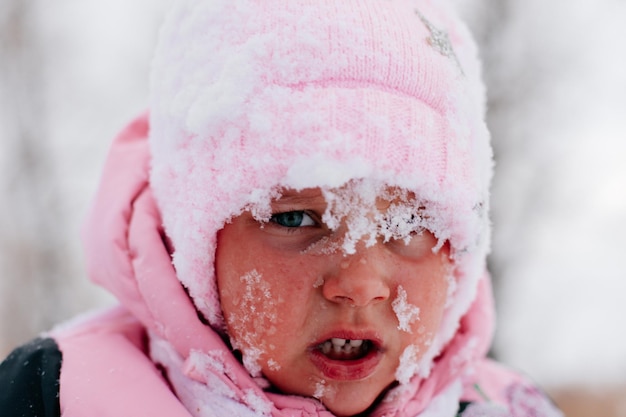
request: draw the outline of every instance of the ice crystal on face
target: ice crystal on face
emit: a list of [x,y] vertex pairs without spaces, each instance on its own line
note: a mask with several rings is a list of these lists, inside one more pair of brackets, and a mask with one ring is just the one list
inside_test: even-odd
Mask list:
[[392,308],[399,322],[398,329],[412,334],[411,324],[418,320],[419,320],[420,309],[416,306],[412,305],[408,302],[408,298],[407,293],[401,285],[399,285],[397,291],[397,296],[392,303]]
[[[271,293],[270,285],[262,279],[262,275],[253,270],[240,278],[246,285],[244,294],[238,304],[239,310],[229,317],[229,324],[233,330],[231,337],[231,342],[234,348],[242,352],[244,366],[254,378],[261,375],[261,367],[258,362],[264,354],[270,350],[258,332],[262,331],[267,334],[273,334],[276,330],[274,324],[277,320],[276,305]],[[262,304],[262,308],[256,307]]]
[[315,381],[314,388],[315,390],[311,396],[321,401],[323,399],[327,400],[331,400],[335,398],[337,394],[336,389],[328,385],[327,381],[323,379],[318,379],[320,380]]
[[[422,208],[418,202],[407,190],[396,187],[390,187],[379,181],[361,179],[350,182],[339,188],[323,189],[323,193],[327,203],[327,208],[322,218],[327,227],[333,231],[345,226],[341,248],[347,255],[355,252],[357,243],[363,241],[367,247],[374,245],[378,240],[385,242],[392,240],[404,240],[407,244],[413,234],[420,233],[429,225],[427,219],[423,217],[421,212]],[[335,247],[328,244],[324,246],[335,251]]]
[[384,213],[380,213],[377,217],[379,225],[379,232],[385,242],[392,240],[403,240],[405,244],[408,244],[413,234],[422,232],[424,228],[422,224],[422,220],[417,212],[415,203],[406,203],[404,202],[399,204],[395,203],[390,205]]
[[319,288],[324,285],[324,281],[325,283],[323,276],[319,276],[313,285],[314,288]]
[[335,253],[341,249],[340,243],[335,240],[331,240],[329,237],[325,236],[313,243],[301,252],[301,254],[320,255],[327,255]]
[[372,181],[351,181],[343,187],[332,189],[324,189],[323,193],[327,203],[327,208],[321,220],[332,230],[338,230],[343,223],[347,226],[341,247],[346,254],[353,254],[356,250],[356,244],[363,239],[368,247],[375,243],[379,228],[373,218],[377,198],[383,188],[382,184]]
[[255,270],[254,270],[241,277],[241,281],[247,284],[246,288],[246,292],[244,296],[244,302],[250,302],[255,301],[259,295],[266,299],[271,300],[271,294],[269,285],[265,282],[262,281],[262,275]]
[[418,373],[419,369],[418,360],[419,362],[419,348],[415,345],[409,345],[403,352],[400,358],[399,365],[396,371],[395,376],[396,380],[401,384],[405,384],[409,383],[412,377]]
[[279,363],[273,359],[269,359],[267,363],[270,370],[275,371],[277,371],[281,369],[281,367]]
[[315,386],[315,392],[313,393],[313,397],[319,399],[323,398],[325,393],[327,389],[325,380],[320,380],[322,381],[317,382]]

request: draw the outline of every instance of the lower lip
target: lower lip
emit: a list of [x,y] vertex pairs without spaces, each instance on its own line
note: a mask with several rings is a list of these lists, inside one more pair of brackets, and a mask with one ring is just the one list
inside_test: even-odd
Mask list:
[[374,349],[366,356],[357,360],[338,360],[330,359],[317,349],[310,351],[310,357],[313,364],[323,373],[326,378],[342,381],[351,381],[364,379],[373,374],[382,359],[382,353],[378,350]]

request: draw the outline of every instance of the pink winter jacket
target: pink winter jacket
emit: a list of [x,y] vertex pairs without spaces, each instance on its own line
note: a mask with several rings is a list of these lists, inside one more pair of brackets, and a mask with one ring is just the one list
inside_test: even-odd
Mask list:
[[[56,329],[49,335],[57,341],[63,356],[60,380],[61,415],[65,417],[118,417],[125,416],[168,417],[252,415],[290,416],[331,416],[317,400],[265,392],[236,359],[220,335],[202,321],[175,273],[158,212],[153,200],[148,179],[149,163],[147,116],[142,116],[129,125],[115,141],[108,157],[100,186],[83,234],[89,275],[92,280],[105,287],[117,297],[121,305]],[[544,395],[521,377],[485,358],[492,336],[493,310],[489,281],[485,275],[472,307],[462,320],[456,335],[437,359],[428,379],[416,378],[394,394],[393,400],[383,400],[373,416],[465,416],[560,416]],[[218,365],[197,360],[199,351],[220,360]],[[190,388],[184,392],[175,392],[173,386]],[[171,384],[174,377],[179,384]]]

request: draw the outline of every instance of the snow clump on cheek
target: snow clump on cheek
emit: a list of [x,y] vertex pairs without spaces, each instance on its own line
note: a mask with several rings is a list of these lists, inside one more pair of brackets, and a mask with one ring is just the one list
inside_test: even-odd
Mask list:
[[420,311],[419,307],[413,305],[408,302],[407,292],[400,284],[397,289],[397,296],[392,303],[392,308],[398,320],[398,330],[400,330],[408,333],[412,333],[412,329],[411,326],[414,322],[419,321],[419,317]]
[[[253,270],[239,278],[244,288],[239,298],[234,303],[235,308],[227,317],[228,324],[230,329],[230,338],[233,348],[242,352],[244,366],[253,377],[260,377],[262,369],[260,362],[262,357],[271,353],[277,347],[268,342],[268,337],[277,333],[276,323],[278,319],[277,305],[281,300],[275,300],[272,294],[270,285],[257,270]],[[274,370],[280,369],[279,363],[270,357],[267,361],[267,366]]]
[[401,355],[399,361],[399,367],[396,369],[395,378],[399,383],[403,385],[409,383],[412,377],[418,374],[420,367],[419,368],[420,351],[419,347],[415,345],[408,345]]

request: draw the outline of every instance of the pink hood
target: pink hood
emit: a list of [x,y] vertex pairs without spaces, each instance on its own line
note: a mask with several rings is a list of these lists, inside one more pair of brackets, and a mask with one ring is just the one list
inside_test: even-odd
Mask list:
[[[96,324],[98,334],[112,332],[133,333],[131,340],[139,340],[142,326],[149,330],[152,358],[165,367],[178,390],[178,395],[187,405],[194,401],[219,407],[214,412],[239,409],[252,410],[250,415],[295,416],[330,415],[316,400],[266,393],[232,355],[217,332],[201,321],[194,305],[176,276],[163,232],[159,212],[154,203],[148,180],[149,160],[147,116],[142,116],[133,122],[115,141],[109,155],[95,202],[83,232],[89,277],[112,292],[132,315],[116,312],[106,325]],[[478,295],[451,342],[436,361],[431,374],[427,379],[414,378],[410,384],[392,390],[388,395],[393,401],[384,401],[375,415],[398,416],[414,416],[426,409],[432,400],[456,385],[472,366],[477,366],[486,353],[491,339],[493,311],[488,279],[484,277],[479,286]],[[141,370],[140,361],[131,359],[125,350],[119,350],[115,359],[100,366],[107,367],[113,362],[127,363],[126,369],[137,368],[137,376],[131,381],[119,381],[135,393],[133,401],[139,405],[158,402],[150,388],[138,389],[137,379],[155,380],[154,370]],[[69,376],[86,373],[93,375],[83,363],[68,355],[62,380],[62,403],[78,415],[81,405],[63,393],[80,391],[82,379]],[[106,352],[109,347],[104,336],[89,342],[96,351]],[[112,371],[93,370],[102,376],[101,384],[114,377]],[[61,345],[65,353],[71,351],[76,343],[65,343],[61,337]],[[460,391],[449,399],[456,406]],[[89,402],[84,402],[87,412]],[[81,331],[69,330],[74,334]]]
[[[319,187],[326,192],[357,178],[413,191],[425,209],[420,221],[442,242],[449,242],[455,276],[441,326],[420,362],[419,375],[393,389],[379,407],[378,415],[417,416],[443,395],[453,406],[461,394],[461,378],[470,366],[485,355],[492,334],[492,307],[488,279],[484,271],[490,231],[488,213],[492,155],[484,119],[484,94],[476,48],[467,30],[445,3],[426,0],[316,0],[183,0],[175,5],[161,32],[153,67],[150,113],[131,124],[114,143],[84,236],[90,278],[109,289],[149,332],[152,359],[164,366],[180,400],[192,411],[218,402],[216,396],[263,415],[324,414],[318,401],[263,392],[268,381],[252,379],[223,343],[224,330],[214,271],[217,234],[227,220],[247,209],[263,216],[277,189]],[[349,254],[350,241],[342,248]]]
[[477,283],[484,272],[490,237],[489,210],[489,187],[492,170],[492,154],[484,118],[485,102],[477,50],[469,32],[445,1],[417,0],[182,0],[177,2],[161,31],[152,70],[150,116],[151,186],[163,219],[165,232],[172,242],[174,266],[197,309],[214,328],[221,329],[223,324],[213,267],[217,233],[229,219],[248,209],[263,216],[273,195],[281,188],[301,189],[311,187],[326,189],[342,186],[352,179],[364,179],[413,191],[423,204],[426,227],[442,242],[449,242],[457,275],[455,294],[447,307],[441,330],[434,341],[430,361],[449,341],[476,294]]

